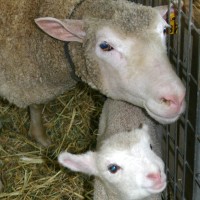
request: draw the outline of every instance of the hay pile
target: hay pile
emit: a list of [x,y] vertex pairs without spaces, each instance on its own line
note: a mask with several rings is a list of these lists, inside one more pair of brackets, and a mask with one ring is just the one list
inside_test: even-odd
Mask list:
[[27,135],[29,124],[29,116],[26,109],[20,109],[2,100],[0,102],[0,178],[1,176],[5,187],[3,193],[0,193],[0,199],[7,200],[21,200],[38,199],[47,200],[65,200],[92,199],[93,187],[93,178],[87,176],[82,174],[70,172],[69,170],[60,167],[57,162],[57,156],[60,151],[67,150],[73,153],[85,152],[86,150],[95,148],[96,137],[99,117],[104,99],[99,93],[92,90],[83,84],[78,84],[76,88],[66,93],[55,100],[44,106],[43,113],[44,122],[48,133],[52,139],[53,143],[50,147],[46,149],[42,147],[33,140],[29,139]]

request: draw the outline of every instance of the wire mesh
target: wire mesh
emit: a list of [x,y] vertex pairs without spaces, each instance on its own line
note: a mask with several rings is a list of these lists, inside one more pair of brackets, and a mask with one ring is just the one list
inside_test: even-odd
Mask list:
[[167,127],[165,135],[166,142],[166,146],[165,150],[167,155],[165,159],[169,183],[168,184],[168,190],[165,194],[165,199],[171,198],[172,199],[179,199],[196,200],[200,199],[200,189],[199,178],[200,160],[199,156],[200,151],[199,136],[199,128],[200,120],[199,116],[200,100],[199,95],[200,87],[200,80],[199,76],[200,68],[200,33],[196,26],[192,17],[192,1],[189,2],[188,8],[188,12],[184,12],[180,0],[176,11],[177,13],[178,33],[169,37],[168,40],[168,52],[171,61],[174,65],[177,73],[184,83],[186,87],[186,111],[177,122]]
[[[168,179],[168,186],[163,195],[164,200],[200,200],[200,34],[199,19],[195,19],[195,13],[193,12],[195,0],[184,0],[186,1],[177,0],[174,9],[177,16],[175,21],[178,25],[178,30],[176,34],[172,35],[168,35],[167,42],[169,58],[174,67],[174,68],[184,84],[186,88],[186,111],[177,122],[174,123],[165,127],[164,136],[164,141],[165,145],[164,152],[164,158],[166,166],[166,171]],[[139,3],[150,6],[168,5],[170,11],[170,5],[175,1],[155,0],[134,0],[135,3]],[[199,9],[199,17],[200,15],[200,0],[198,0],[198,6],[194,7]],[[168,15],[168,20],[170,17],[170,12]],[[186,3],[183,6],[182,2]]]

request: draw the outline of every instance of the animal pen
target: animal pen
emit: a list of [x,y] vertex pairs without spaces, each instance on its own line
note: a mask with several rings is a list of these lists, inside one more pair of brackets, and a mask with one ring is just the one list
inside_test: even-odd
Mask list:
[[[91,200],[93,191],[93,179],[82,174],[74,173],[64,169],[61,170],[57,163],[57,156],[60,151],[66,149],[72,152],[79,153],[95,147],[98,119],[104,99],[99,94],[83,84],[78,84],[76,88],[60,96],[55,100],[47,104],[43,107],[44,120],[47,132],[51,136],[53,143],[48,149],[42,148],[26,137],[29,124],[28,116],[24,109],[20,109],[1,99],[0,105],[0,176],[5,187],[3,193],[0,193],[0,199],[5,200],[30,200],[34,199],[77,200],[86,199]],[[177,73],[183,82],[186,88],[186,110],[177,122],[164,127],[164,139],[163,143],[164,159],[166,166],[166,172],[168,179],[168,186],[161,196],[163,200],[200,200],[200,16],[200,0],[184,0],[188,3],[182,7],[180,0],[173,11],[175,14],[176,18],[172,25],[172,34],[167,35],[168,54],[174,66]],[[132,0],[132,1],[146,5],[154,6],[170,4],[169,0]],[[194,9],[199,9],[199,15],[196,19],[197,12],[193,13]],[[168,20],[170,17],[170,13],[168,13]]]
[[[167,42],[169,57],[174,66],[177,73],[183,82],[186,88],[186,111],[176,123],[167,126],[164,133],[165,147],[164,152],[165,156],[166,172],[168,179],[168,186],[166,190],[163,194],[163,199],[192,200],[200,200],[200,25],[200,1],[198,0],[183,1],[185,5],[182,7],[180,0],[173,11],[176,17],[175,21],[171,25],[171,30],[172,34],[168,35]],[[167,1],[145,0],[143,1],[136,1],[134,2],[155,6],[172,2],[174,1]],[[172,18],[169,14],[168,19]]]

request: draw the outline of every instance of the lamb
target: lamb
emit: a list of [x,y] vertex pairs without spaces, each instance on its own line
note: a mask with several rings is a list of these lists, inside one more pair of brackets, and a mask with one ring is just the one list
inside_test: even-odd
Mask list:
[[[31,120],[29,134],[44,146],[49,146],[50,140],[45,133],[42,122],[41,109],[40,105],[49,101],[73,87],[77,81],[72,79],[73,70],[85,82],[105,95],[114,99],[123,100],[146,109],[150,116],[162,123],[170,123],[176,120],[184,110],[185,104],[184,98],[185,94],[185,89],[182,83],[173,70],[166,53],[164,29],[168,26],[161,16],[167,12],[167,7],[159,7],[155,8],[147,7],[122,0],[72,0],[68,1],[60,0],[56,1],[50,0],[41,1],[37,0],[31,2],[26,0],[22,0],[19,2],[12,0],[8,1],[2,0],[0,20],[1,25],[0,34],[0,96],[7,99],[9,102],[21,107],[30,107]],[[63,41],[71,42],[67,45],[70,50],[66,52],[69,62],[65,57],[63,47],[63,43],[46,36],[34,23],[34,17],[38,26],[52,36]],[[65,20],[59,20],[52,17],[62,18]],[[51,17],[39,18],[41,16],[51,16]]]
[[[122,101],[107,99],[104,105],[99,124],[99,132],[97,140],[97,149],[95,152],[89,151],[85,153],[77,155],[66,152],[61,153],[58,158],[59,163],[68,168],[74,171],[83,172],[90,175],[95,175],[94,198],[96,200],[126,200],[141,199],[156,200],[161,199],[160,191],[163,191],[166,186],[166,176],[164,172],[164,164],[160,157],[161,157],[161,145],[159,141],[159,136],[155,129],[155,124],[141,109],[137,107]],[[143,127],[138,127],[142,123]]]

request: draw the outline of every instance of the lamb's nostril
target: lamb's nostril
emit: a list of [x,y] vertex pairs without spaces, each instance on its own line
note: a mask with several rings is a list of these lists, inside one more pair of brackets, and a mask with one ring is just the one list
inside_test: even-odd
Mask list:
[[161,178],[161,173],[159,172],[157,173],[151,173],[147,175],[147,178],[154,180],[160,180]]

